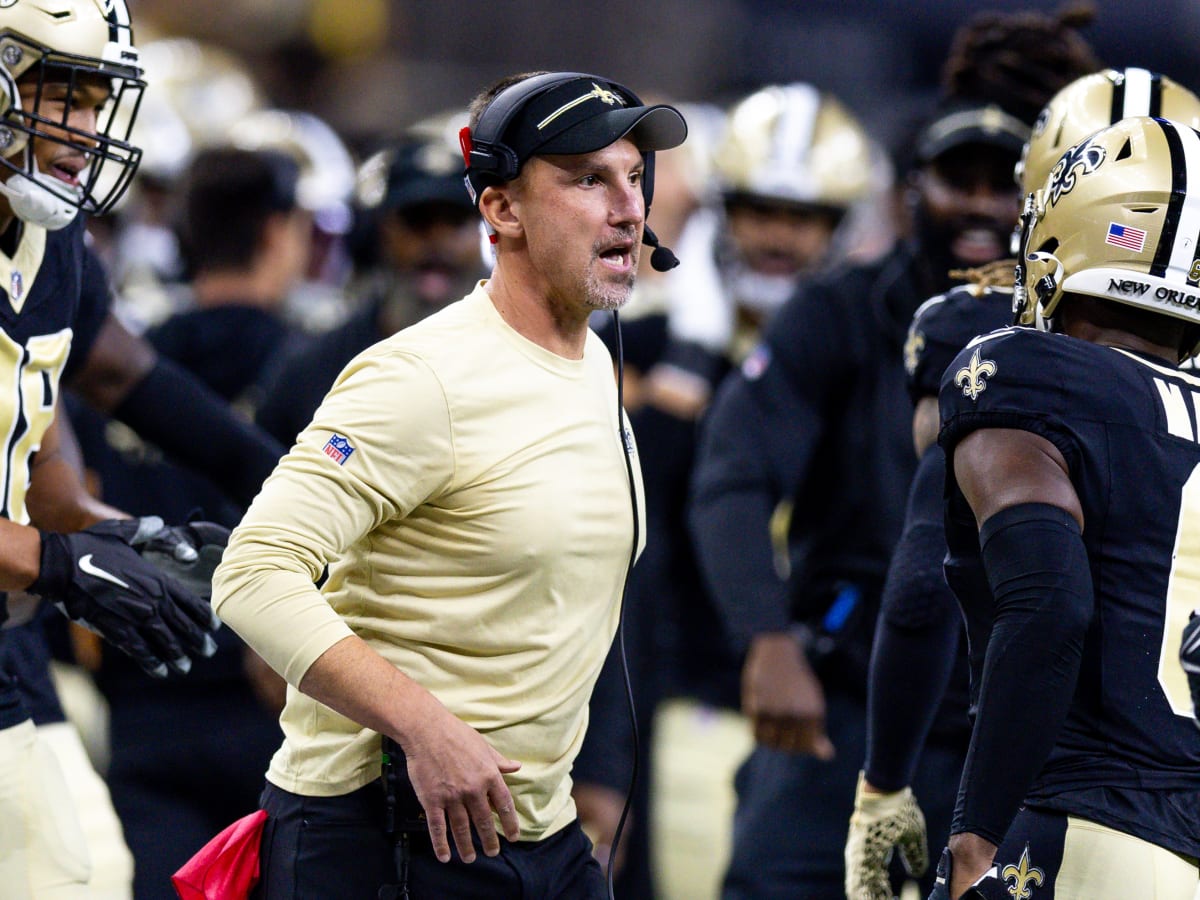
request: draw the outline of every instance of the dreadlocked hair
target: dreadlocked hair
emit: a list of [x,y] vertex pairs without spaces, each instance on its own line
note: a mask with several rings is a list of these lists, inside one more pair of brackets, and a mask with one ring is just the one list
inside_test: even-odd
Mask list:
[[1042,108],[1059,90],[1078,78],[1102,68],[1092,48],[1078,31],[1093,20],[1096,9],[1088,2],[1078,2],[1061,9],[1053,16],[1034,11],[1010,13],[990,12],[978,14],[957,30],[941,74],[941,88],[945,99],[968,99],[975,102],[994,103],[1021,120],[1031,124]]
[[1016,259],[999,259],[978,267],[950,270],[948,274],[951,279],[966,282],[977,295],[985,289],[997,287],[1012,288],[1015,282]]

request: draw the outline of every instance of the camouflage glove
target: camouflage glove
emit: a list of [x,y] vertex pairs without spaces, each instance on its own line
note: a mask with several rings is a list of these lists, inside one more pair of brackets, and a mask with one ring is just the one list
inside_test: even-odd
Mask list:
[[915,877],[921,876],[928,867],[928,854],[924,816],[909,787],[897,792],[884,794],[864,791],[865,774],[860,772],[845,850],[845,887],[847,900],[892,900],[894,895],[888,878],[888,865],[894,848],[898,849],[906,871]]

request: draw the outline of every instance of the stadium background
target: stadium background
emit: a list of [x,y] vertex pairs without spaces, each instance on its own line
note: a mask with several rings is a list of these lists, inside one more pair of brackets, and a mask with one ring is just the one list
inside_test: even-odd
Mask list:
[[[180,3],[176,0],[131,0],[139,44],[152,37],[180,35],[206,39],[237,52],[257,74],[274,105],[308,110],[322,116],[356,149],[393,135],[418,118],[464,103],[480,86],[503,74],[534,68],[596,70],[646,93],[661,93],[680,100],[723,102],[771,81],[805,80],[839,95],[886,146],[895,146],[935,92],[937,72],[954,29],[975,12],[988,8],[1058,10],[1064,2],[949,0],[612,0],[602,4],[540,0],[490,2],[410,0],[223,0],[210,4]],[[1200,5],[1193,0],[1162,0],[1147,7],[1110,0],[1097,0],[1095,22],[1083,31],[1108,66],[1139,65],[1162,72],[1193,88],[1200,84],[1200,57],[1191,38],[1200,32]]]

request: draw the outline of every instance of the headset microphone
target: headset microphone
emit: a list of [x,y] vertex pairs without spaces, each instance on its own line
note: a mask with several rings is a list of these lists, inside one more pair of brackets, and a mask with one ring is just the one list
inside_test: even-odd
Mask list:
[[660,244],[658,237],[649,227],[644,226],[643,243],[652,248],[650,263],[655,270],[661,272],[666,272],[678,266],[680,261],[670,249]]

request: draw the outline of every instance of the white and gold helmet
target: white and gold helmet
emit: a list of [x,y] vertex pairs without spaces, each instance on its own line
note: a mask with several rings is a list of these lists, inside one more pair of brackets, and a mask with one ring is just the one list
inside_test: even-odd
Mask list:
[[309,112],[271,108],[251,112],[229,127],[228,140],[233,146],[248,150],[278,150],[291,156],[301,167],[296,199],[301,207],[313,213],[319,227],[331,234],[342,234],[349,230],[351,222],[350,203],[354,196],[357,180],[356,166],[349,149],[332,127],[321,118]]
[[[138,53],[133,44],[130,18],[125,0],[0,0],[0,165],[19,173],[4,184],[4,191],[18,217],[52,228],[65,226],[79,209],[94,214],[108,211],[128,187],[142,154],[128,139],[144,87]],[[61,121],[37,115],[42,90],[47,83],[74,84],[76,79],[97,75],[109,80],[112,95],[100,113],[95,133],[83,133],[67,125],[71,104],[67,103]],[[85,156],[87,164],[74,187],[38,171],[31,152],[26,152],[31,138],[65,144]],[[38,93],[22,103],[16,83],[29,81]]]
[[1068,148],[1089,135],[1122,119],[1138,116],[1162,117],[1200,129],[1200,98],[1168,77],[1142,68],[1129,67],[1121,70],[1107,69],[1081,77],[1060,90],[1040,112],[1016,170],[1017,179],[1026,193],[1041,187],[1054,165]]
[[738,102],[729,112],[724,134],[715,151],[715,171],[724,195],[750,197],[844,212],[855,203],[866,198],[872,187],[873,160],[870,140],[858,121],[834,98],[805,83],[766,86]]
[[245,63],[232,52],[210,43],[181,36],[147,41],[139,49],[148,87],[132,133],[133,139],[144,151],[141,170],[143,175],[168,183],[181,176],[195,153],[206,147],[225,144],[234,125],[265,107],[265,96]]
[[1018,323],[1047,328],[1064,293],[1077,293],[1137,307],[1200,325],[1200,260],[1197,243],[1200,221],[1200,131],[1159,117],[1125,118],[1072,146],[1057,162],[1045,184],[1027,198],[1022,227],[1022,250],[1016,270],[1015,311]]

